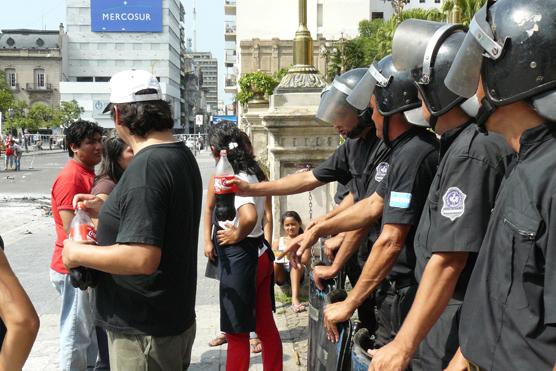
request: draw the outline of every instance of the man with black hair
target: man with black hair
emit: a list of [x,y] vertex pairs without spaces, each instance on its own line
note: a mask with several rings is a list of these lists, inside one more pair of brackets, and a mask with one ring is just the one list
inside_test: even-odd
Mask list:
[[83,266],[100,270],[96,304],[97,313],[96,323],[107,330],[111,370],[184,370],[188,368],[195,334],[195,305],[197,266],[197,246],[202,196],[201,176],[194,156],[182,142],[176,142],[172,134],[173,122],[170,105],[163,98],[160,86],[156,78],[146,71],[128,70],[115,74],[110,81],[110,102],[105,111],[110,110],[119,137],[131,147],[135,156],[98,215],[103,200],[93,195],[79,195],[74,201],[83,200],[92,215],[98,214],[97,246],[88,246],[68,240],[64,242],[64,263],[69,267]]
[[63,242],[67,236],[74,213],[73,199],[76,194],[87,193],[91,191],[95,176],[94,167],[101,161],[102,153],[102,128],[95,123],[84,121],[75,121],[66,130],[66,136],[69,160],[54,182],[51,193],[52,201],[52,214],[55,222],[56,232],[56,241],[50,267],[50,279],[62,299],[60,318],[60,342],[59,365],[61,370],[85,369],[89,366],[94,366],[98,351],[94,333],[93,316],[89,292],[73,287],[70,282],[69,270],[64,265],[62,259]]

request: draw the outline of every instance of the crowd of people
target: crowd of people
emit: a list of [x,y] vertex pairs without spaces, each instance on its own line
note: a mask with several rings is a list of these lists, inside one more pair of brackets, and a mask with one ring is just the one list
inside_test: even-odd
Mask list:
[[[258,338],[264,370],[283,370],[282,342],[273,317],[274,284],[291,283],[293,312],[305,311],[300,294],[312,247],[319,238],[326,237],[325,250],[332,264],[315,266],[312,273],[317,288],[344,270],[353,286],[344,300],[326,306],[320,322],[331,343],[340,340],[337,325],[350,320],[357,309],[360,326],[373,335],[369,355],[369,371],[424,370],[556,370],[556,127],[555,103],[556,66],[550,57],[556,50],[553,9],[545,1],[489,0],[468,27],[430,21],[405,20],[394,33],[392,54],[366,68],[353,69],[339,76],[323,91],[316,119],[335,128],[346,140],[330,157],[312,170],[269,181],[255,160],[250,140],[234,123],[213,124],[207,144],[216,162],[225,155],[237,176],[225,185],[237,187],[234,219],[222,225],[215,218],[216,195],[210,181],[204,213],[204,252],[208,259],[206,275],[219,280],[221,335],[213,346],[228,342],[226,370],[247,371],[250,359],[250,339]],[[157,79],[146,71],[128,70],[112,76],[110,103],[106,109],[114,120],[117,136],[102,143],[102,129],[93,122],[77,121],[66,130],[69,160],[52,187],[52,206],[57,238],[51,265],[51,280],[61,297],[59,366],[63,370],[186,370],[189,366],[196,332],[195,309],[198,234],[201,214],[202,182],[195,158],[183,143],[173,139],[171,109],[164,100]],[[0,282],[9,295],[0,295],[0,317],[7,329],[0,353],[0,364],[21,369],[36,335],[39,321],[30,301],[0,253]],[[341,182],[337,207],[304,226],[296,211],[286,211],[279,222],[284,236],[272,241],[271,197],[305,192],[329,182]],[[66,239],[74,210],[81,201],[97,226],[95,245]],[[90,270],[84,291],[73,287],[71,270],[82,266]],[[95,177],[94,167],[102,162],[100,173]]]

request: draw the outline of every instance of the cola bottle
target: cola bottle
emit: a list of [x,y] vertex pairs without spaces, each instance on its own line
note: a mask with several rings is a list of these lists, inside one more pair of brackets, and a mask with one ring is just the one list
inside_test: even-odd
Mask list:
[[[78,202],[77,209],[70,225],[69,238],[74,241],[91,244],[96,244],[96,230],[91,218],[86,212],[83,202]],[[70,281],[72,286],[84,290],[90,287],[95,287],[97,282],[97,271],[84,267],[70,268]]]
[[214,190],[216,199],[215,214],[216,219],[221,227],[228,221],[230,222],[234,220],[236,213],[234,201],[235,201],[235,186],[226,184],[227,181],[234,179],[234,171],[227,158],[227,150],[220,150],[220,158],[216,166],[216,170],[214,178]]

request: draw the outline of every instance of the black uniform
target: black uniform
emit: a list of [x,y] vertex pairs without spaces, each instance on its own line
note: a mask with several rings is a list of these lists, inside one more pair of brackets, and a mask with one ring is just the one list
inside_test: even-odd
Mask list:
[[382,224],[403,224],[412,226],[407,236],[403,247],[392,270],[376,293],[378,328],[376,332],[376,345],[380,347],[391,341],[398,331],[412,303],[416,290],[416,282],[414,277],[415,257],[413,249],[413,237],[432,181],[438,164],[438,142],[434,134],[422,128],[413,127],[393,141],[388,172],[377,188],[376,193],[384,199],[384,208],[382,218]]
[[[348,139],[332,155],[313,170],[314,176],[321,182],[326,182],[336,181],[347,186],[352,194],[356,203],[364,196],[368,186],[375,175],[375,168],[391,151],[377,138],[375,129],[373,125],[366,136],[354,139]],[[376,327],[376,322],[374,316],[374,298],[370,297],[358,310],[359,321],[372,332]],[[362,266],[358,260],[359,253],[352,256],[346,265],[345,269],[352,285],[355,285],[360,275]],[[367,249],[367,241],[360,244],[359,251]],[[380,220],[375,223],[378,229]]]
[[549,123],[525,131],[520,139],[521,146],[516,161],[501,186],[473,273],[470,279],[461,314],[460,342],[463,355],[471,362],[486,370],[498,371],[525,370],[551,370],[556,360],[556,123]]
[[428,195],[415,236],[414,245],[416,260],[416,278],[420,282],[426,265],[434,252],[466,252],[470,253],[465,267],[458,280],[453,297],[436,323],[420,345],[412,363],[413,371],[444,370],[458,348],[458,332],[460,312],[468,281],[474,266],[476,257],[482,242],[499,187],[513,153],[503,137],[495,134],[486,135],[479,132],[476,124],[468,123],[442,134],[440,145],[440,163]]

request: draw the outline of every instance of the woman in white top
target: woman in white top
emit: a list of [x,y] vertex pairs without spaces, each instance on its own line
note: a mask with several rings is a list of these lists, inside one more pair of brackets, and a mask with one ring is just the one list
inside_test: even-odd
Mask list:
[[[303,265],[299,268],[293,268],[289,263],[287,256],[274,261],[274,275],[276,284],[280,286],[288,282],[288,277],[290,282],[292,295],[292,311],[298,313],[306,310],[305,306],[300,302],[300,288],[303,281],[304,273],[304,265],[308,264],[310,256],[310,251],[306,250],[303,255],[301,260]],[[286,235],[281,237],[277,241],[275,240],[272,247],[274,251],[284,251],[292,239],[303,233],[301,218],[297,212],[293,211],[286,211],[281,217],[281,226]]]
[[[236,217],[222,228],[218,223],[214,222],[215,234],[213,241],[218,257],[220,285],[220,313],[221,331],[225,332],[228,344],[226,367],[228,371],[248,371],[250,355],[249,348],[249,332],[256,331],[262,344],[263,370],[268,371],[282,371],[282,346],[280,337],[273,318],[271,292],[273,271],[271,253],[263,243],[263,222],[265,197],[244,197],[236,196],[234,203],[236,211]],[[232,123],[220,123],[212,126],[209,135],[209,141],[213,155],[217,160],[221,150],[227,150],[227,156],[236,176],[250,183],[255,183],[264,180],[265,176],[247,147],[239,129]]]

